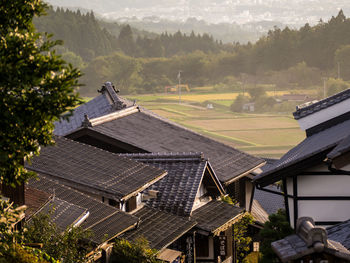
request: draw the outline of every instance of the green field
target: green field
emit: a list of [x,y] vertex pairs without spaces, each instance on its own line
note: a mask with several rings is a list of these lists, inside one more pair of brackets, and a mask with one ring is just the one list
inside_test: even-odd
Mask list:
[[[221,93],[223,94],[184,94],[182,97],[182,103],[179,105],[178,95],[164,95],[160,94],[140,96],[129,96],[129,99],[136,99],[137,103],[153,111],[159,115],[170,119],[184,126],[209,137],[213,138],[226,144],[255,155],[265,157],[279,157],[304,139],[305,133],[300,130],[297,122],[293,119],[292,114],[268,114],[234,113],[229,110],[232,100],[226,98],[234,98],[237,94],[233,93],[229,94]],[[210,103],[213,103],[215,109],[206,109],[204,101],[208,101],[211,97]]]

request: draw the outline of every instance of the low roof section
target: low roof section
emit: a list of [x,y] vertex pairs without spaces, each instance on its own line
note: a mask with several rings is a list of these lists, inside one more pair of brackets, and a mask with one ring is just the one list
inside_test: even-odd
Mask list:
[[226,185],[247,174],[263,164],[263,160],[201,135],[155,114],[152,112],[143,108],[134,106],[119,111],[99,118],[90,119],[88,124],[83,127],[73,130],[66,134],[67,137],[77,140],[86,140],[86,142],[111,151],[121,152],[203,152],[206,158],[209,158],[220,181]]
[[125,200],[146,188],[166,175],[165,171],[134,161],[83,143],[76,142],[66,138],[55,136],[56,145],[52,146],[47,146],[41,150],[40,156],[34,157],[31,164],[26,164],[27,169],[44,174],[53,178],[60,179],[61,183],[83,191],[110,198],[118,201]]
[[350,250],[350,219],[343,222],[333,226],[327,228],[328,237],[333,240],[339,242],[346,248],[349,250]]
[[117,111],[131,106],[135,104],[121,97],[116,95],[117,93],[112,83],[106,82],[98,92],[102,94],[74,109],[72,113],[64,115],[60,120],[54,123],[55,127],[54,134],[61,136],[65,135],[71,131],[79,128],[84,120],[84,114],[92,118],[97,118]]
[[151,207],[167,211],[182,216],[190,216],[193,210],[194,202],[202,182],[207,189],[210,196],[215,198],[226,193],[223,188],[211,167],[207,159],[205,159],[201,153],[147,153],[145,154],[125,154],[121,155],[154,167],[167,171],[169,173],[156,183],[149,187],[150,190],[154,190],[159,192],[156,198],[148,200],[147,204]]
[[347,138],[350,134],[350,120],[346,120],[338,124],[314,134],[313,134],[306,138],[299,144],[288,152],[280,159],[272,164],[268,169],[263,171],[260,175],[258,175],[253,179],[256,183],[263,187],[280,180],[285,177],[301,172],[305,169],[324,160],[331,151],[338,145],[343,144],[343,140]]
[[145,238],[149,243],[150,247],[161,251],[192,229],[196,224],[196,222],[186,217],[181,217],[165,211],[163,211],[146,206],[145,206],[133,214],[140,218],[140,223],[136,229],[126,232],[122,237],[130,241],[134,241],[139,238]]
[[191,218],[197,222],[196,228],[201,229],[199,230],[205,231],[209,234],[218,235],[223,231],[224,231],[230,227],[235,223],[241,219],[244,214],[244,210],[234,205],[226,203],[222,201],[213,200],[208,203],[195,210],[192,215]]
[[38,179],[31,179],[28,183],[28,187],[42,191],[54,196],[59,199],[74,205],[85,209],[88,211],[89,215],[81,225],[85,229],[92,229],[93,235],[91,238],[94,243],[98,245],[104,242],[120,235],[126,231],[136,226],[139,220],[134,216],[121,211],[120,210],[101,202],[87,195],[62,184],[60,181],[50,179],[38,173]]
[[[68,227],[75,226],[79,226],[83,221],[89,214],[87,209],[60,199],[54,196],[40,190],[30,187],[26,187],[25,191],[26,203],[28,208],[26,212],[26,222],[30,223],[33,217],[34,216],[42,213],[50,216],[50,221],[56,224],[57,227],[62,231],[66,230]],[[47,199],[43,202],[44,198]]]
[[[278,256],[282,262],[297,262],[294,260],[300,260],[305,257],[312,262],[313,256],[319,258],[323,254],[327,254],[333,256],[335,261],[331,262],[350,262],[350,251],[339,242],[331,239],[331,237],[327,235],[327,231],[321,227],[316,227],[312,218],[304,217],[298,219],[297,223],[296,234],[288,236],[283,239],[270,243],[273,250]],[[316,261],[321,263],[322,261]]]

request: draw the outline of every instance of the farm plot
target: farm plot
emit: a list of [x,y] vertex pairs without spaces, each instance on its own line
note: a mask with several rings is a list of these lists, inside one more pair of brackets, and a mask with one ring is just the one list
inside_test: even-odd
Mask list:
[[235,116],[232,113],[230,119],[218,119],[196,120],[188,120],[184,122],[188,125],[201,127],[204,129],[211,131],[218,131],[247,130],[275,129],[299,128],[296,122],[290,118],[286,117],[257,117],[255,116],[243,118]]

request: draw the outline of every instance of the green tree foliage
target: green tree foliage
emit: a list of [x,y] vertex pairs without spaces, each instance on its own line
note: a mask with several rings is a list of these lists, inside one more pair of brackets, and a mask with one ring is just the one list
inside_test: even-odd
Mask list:
[[234,236],[236,249],[237,257],[237,263],[243,261],[243,260],[248,254],[250,250],[250,245],[253,239],[249,236],[248,232],[248,228],[250,224],[253,224],[254,220],[254,219],[251,215],[247,213],[236,223],[234,225]]
[[19,230],[14,225],[21,220],[24,212],[24,207],[14,208],[12,204],[4,200],[0,199],[0,263],[60,263],[54,259],[50,256],[43,252],[37,249],[30,248],[23,245],[23,229]]
[[326,92],[327,96],[331,96],[344,90],[348,89],[350,86],[349,84],[341,79],[337,79],[331,78],[327,80],[327,82],[326,87],[327,85],[327,90]]
[[82,79],[85,83],[89,83],[87,90],[85,94],[90,92],[92,96],[96,94],[96,88],[100,87],[106,80],[112,81],[116,86],[124,94],[133,93],[141,84],[140,72],[142,68],[141,63],[139,60],[125,55],[121,53],[115,53],[109,56],[98,57],[89,63],[89,65],[84,71],[84,75]]
[[130,242],[126,240],[122,239],[117,239],[113,247],[113,250],[110,261],[112,263],[152,263],[161,262],[156,258],[157,251],[150,248],[147,240],[143,238],[139,238],[134,242]]
[[78,84],[77,79],[80,75],[79,71],[65,64],[63,60],[50,51],[58,42],[52,41],[45,35],[34,32],[32,20],[35,15],[41,15],[44,11],[45,5],[40,1],[2,1],[0,5],[0,96],[1,100],[0,107],[1,116],[0,125],[0,168],[0,182],[13,186],[23,183],[31,174],[23,168],[23,159],[29,159],[31,155],[39,153],[39,145],[45,146],[52,143],[53,122],[65,111],[79,102],[78,95],[74,93],[74,89]]
[[91,236],[91,232],[85,231],[80,227],[72,227],[65,230],[60,230],[52,221],[49,214],[41,214],[34,216],[27,226],[27,230],[25,234],[25,241],[28,243],[42,243],[43,247],[42,250],[50,256],[61,260],[66,263],[79,263],[86,262],[87,258],[86,259],[87,250],[83,247],[88,246],[82,242]]
[[128,25],[127,25],[122,28],[118,38],[118,44],[121,49],[126,55],[133,56],[136,54],[136,45],[134,40],[132,31],[130,26]]
[[117,39],[106,30],[102,28],[95,17],[93,11],[82,15],[80,11],[75,12],[58,7],[55,11],[52,7],[47,10],[47,16],[40,17],[35,20],[35,24],[39,32],[48,32],[54,35],[54,39],[59,39],[64,41],[64,46],[70,51],[81,57],[86,61],[90,61],[97,56],[106,55],[116,51],[118,48]]
[[335,53],[335,59],[337,70],[339,65],[340,74],[341,78],[342,78],[345,80],[350,80],[350,45],[344,45],[337,49]]
[[230,107],[231,111],[236,112],[242,112],[243,110],[243,105],[248,102],[248,98],[245,96],[241,94],[240,93],[231,105]]
[[262,263],[272,262],[277,258],[273,251],[271,247],[271,243],[278,240],[282,239],[287,236],[293,234],[293,230],[290,226],[289,222],[287,221],[286,214],[285,210],[279,209],[276,214],[271,214],[268,221],[264,224],[264,228],[260,231],[260,235],[263,240],[261,246],[261,251],[263,255]]

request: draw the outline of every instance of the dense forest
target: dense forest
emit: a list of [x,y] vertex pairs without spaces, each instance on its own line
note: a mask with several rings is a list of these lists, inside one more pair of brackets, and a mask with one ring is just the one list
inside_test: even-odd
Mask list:
[[184,82],[190,85],[216,85],[219,89],[233,90],[237,87],[237,83],[244,83],[248,85],[272,84],[281,89],[306,88],[317,85],[321,85],[323,77],[340,77],[345,80],[350,80],[350,21],[341,11],[327,22],[320,21],[317,25],[311,27],[307,24],[297,30],[288,28],[281,29],[276,27],[255,43],[242,44],[238,43],[224,44],[207,34],[197,34],[193,32],[188,35],[178,32],[171,34],[165,32],[159,35],[138,30],[126,25],[98,21],[92,12],[83,14],[58,8],[57,10],[49,9],[48,16],[36,20],[36,26],[39,31],[45,31],[54,34],[55,38],[64,40],[64,47],[58,50],[66,60],[81,68],[85,74],[82,81],[87,85],[80,90],[83,95],[91,94],[106,80],[112,81],[118,86],[122,93],[145,93],[162,91],[165,85],[171,85],[176,83],[176,77],[179,70],[183,72],[182,77]]

